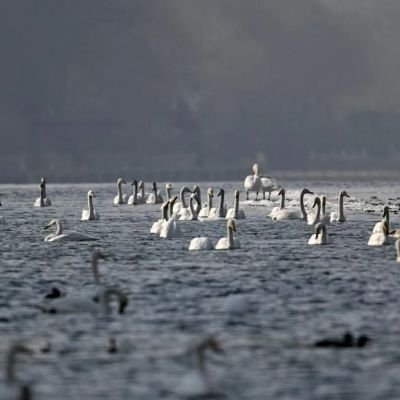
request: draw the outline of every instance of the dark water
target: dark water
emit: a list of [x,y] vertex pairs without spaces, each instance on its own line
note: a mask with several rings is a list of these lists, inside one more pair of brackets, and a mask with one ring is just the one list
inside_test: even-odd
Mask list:
[[[5,369],[5,353],[11,340],[22,340],[35,350],[34,356],[20,356],[17,368],[19,379],[33,382],[35,399],[176,399],[175,389],[191,365],[183,354],[188,345],[208,334],[216,335],[225,353],[211,356],[208,368],[220,392],[228,399],[396,399],[400,396],[400,267],[396,261],[394,246],[368,247],[367,240],[384,204],[390,200],[392,209],[397,210],[397,187],[389,183],[376,182],[339,184],[314,182],[306,185],[311,189],[328,195],[328,211],[334,210],[338,189],[346,188],[352,197],[345,205],[347,223],[327,226],[333,244],[326,246],[308,246],[307,241],[313,230],[302,221],[274,222],[265,217],[273,204],[255,207],[242,205],[248,219],[237,221],[237,233],[243,248],[232,251],[188,252],[187,247],[192,236],[205,235],[215,240],[226,234],[225,221],[179,223],[183,235],[176,239],[162,239],[149,234],[151,224],[160,217],[159,205],[127,206],[113,207],[114,184],[50,185],[47,192],[53,203],[51,208],[35,209],[31,206],[38,195],[38,186],[0,186],[0,196],[3,206],[0,211],[8,223],[0,226],[1,245],[0,306],[0,367]],[[52,315],[43,313],[35,307],[54,285],[71,296],[89,296],[95,291],[90,265],[90,253],[95,248],[101,248],[108,258],[99,265],[104,284],[118,286],[127,293],[130,302],[124,315],[113,314],[109,317],[87,314]],[[54,216],[65,220],[65,230],[75,230],[95,236],[100,240],[92,243],[45,243],[43,227]],[[367,335],[373,339],[366,348],[338,349],[316,349],[311,345],[315,340],[333,336],[339,337],[346,331]],[[222,309],[227,296],[238,293],[245,295],[251,304],[251,311],[232,321]],[[86,207],[86,193],[90,188],[96,192],[95,206],[101,217],[100,222],[80,222],[81,209]],[[287,186],[289,203],[296,205],[302,182],[290,182]],[[233,189],[242,185],[238,183],[212,183],[213,188],[225,187],[231,203]],[[109,336],[116,338],[120,352],[110,355],[106,350]],[[9,389],[1,373],[0,399],[9,397]],[[51,344],[50,354],[39,351],[46,342]],[[208,184],[201,184],[204,203]],[[391,224],[398,225],[398,218],[394,214]],[[181,184],[173,184],[176,192]]]

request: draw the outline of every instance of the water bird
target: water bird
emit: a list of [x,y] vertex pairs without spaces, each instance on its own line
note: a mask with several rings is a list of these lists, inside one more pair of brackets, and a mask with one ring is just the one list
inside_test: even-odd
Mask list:
[[314,202],[312,208],[314,209],[316,206],[317,208],[315,213],[309,213],[307,216],[307,221],[308,225],[315,225],[320,222],[321,210],[321,200],[319,197],[315,197]]
[[51,200],[47,197],[46,188],[46,178],[44,177],[41,178],[40,189],[40,197],[35,200],[34,207],[46,207],[51,206]]
[[334,338],[331,338],[319,340],[314,343],[314,347],[340,348],[363,347],[365,347],[367,343],[371,340],[367,335],[360,335],[359,337],[355,337],[352,333],[348,332],[341,336],[343,337],[338,339]]
[[95,196],[94,192],[90,189],[87,194],[88,209],[83,209],[82,212],[81,221],[88,221],[99,220],[100,216],[98,212],[94,209],[93,203],[93,199]]
[[344,207],[343,205],[344,201],[344,197],[350,197],[348,193],[344,190],[343,190],[339,192],[338,201],[338,212],[333,212],[331,213],[330,222],[337,222],[341,223],[346,221],[346,219],[344,215]]
[[176,388],[175,391],[177,395],[187,398],[205,398],[213,395],[217,395],[219,391],[215,382],[210,375],[207,368],[207,351],[211,351],[215,353],[224,353],[218,341],[213,337],[207,337],[195,346],[188,349],[186,354],[195,356],[195,362],[194,369],[183,376],[182,380]]
[[199,203],[198,195],[196,193],[192,193],[189,199],[189,208],[187,209],[182,208],[181,211],[179,219],[181,221],[189,221],[198,220],[198,208],[195,204],[195,202],[197,206]]
[[212,208],[209,213],[208,218],[209,219],[216,219],[225,218],[227,211],[225,203],[225,190],[221,187],[217,195],[220,199],[218,208]]
[[97,238],[91,237],[81,233],[72,231],[68,233],[63,233],[63,225],[59,219],[52,219],[44,228],[45,229],[55,226],[56,228],[55,232],[48,235],[44,238],[44,242],[65,241],[88,241],[97,240]]
[[245,219],[245,215],[244,211],[239,209],[239,197],[240,193],[238,190],[234,190],[234,207],[227,210],[227,212],[225,218],[228,219]]
[[150,230],[150,233],[159,235],[161,232],[162,226],[167,222],[168,218],[168,213],[169,201],[167,201],[162,204],[161,208],[161,218],[152,224],[152,226]]
[[146,204],[160,204],[164,201],[159,191],[158,192],[157,184],[158,183],[154,182],[152,184],[152,192],[148,194],[147,198],[146,199]]
[[[208,218],[208,217],[210,213],[213,208],[213,201],[214,193],[212,188],[208,188],[207,193],[207,197],[208,201],[207,204],[202,207],[199,213],[198,217],[200,220]],[[213,211],[216,212],[216,211],[217,210]]]
[[273,208],[268,216],[273,220],[279,221],[286,220],[298,219],[302,217],[301,216],[298,211],[298,210],[293,209],[289,209],[285,207],[285,196],[286,192],[284,188],[281,188],[277,196],[281,196],[281,200],[280,205],[279,207],[273,207]]
[[329,243],[327,231],[327,229],[324,223],[321,222],[315,225],[315,233],[309,238],[308,243],[310,245],[325,245]]
[[261,183],[263,195],[263,200],[265,200],[266,199],[265,194],[268,193],[268,199],[266,200],[271,200],[271,193],[276,190],[278,190],[282,187],[277,183],[276,179],[272,178],[269,176],[261,176],[260,179],[261,179]]
[[133,191],[132,195],[129,196],[127,204],[130,205],[136,205],[144,203],[138,198],[138,184],[137,180],[133,180],[131,184]]
[[127,204],[128,198],[127,194],[124,194],[122,191],[122,185],[127,183],[126,182],[123,178],[119,177],[117,181],[117,196],[114,197],[113,204],[116,205],[120,205]]
[[253,172],[253,175],[249,175],[245,178],[244,183],[244,187],[246,191],[246,199],[249,200],[249,192],[256,192],[256,197],[255,199],[257,202],[258,198],[258,194],[259,192],[262,188],[262,184],[261,179],[259,175],[259,167],[257,163],[255,163],[252,168]]
[[240,241],[236,238],[234,236],[233,232],[236,232],[236,227],[235,222],[232,218],[227,221],[227,236],[219,239],[215,246],[215,250],[227,250],[236,249],[240,248]]
[[[185,197],[186,192],[187,193],[192,193],[190,189],[188,187],[184,186],[182,186],[180,190],[179,196],[180,202],[174,204],[173,212],[180,216],[181,212],[186,212],[187,208],[188,208]],[[182,211],[183,210],[184,210],[186,211]]]
[[160,237],[165,238],[172,238],[179,237],[181,234],[177,221],[177,214],[173,212],[174,206],[174,204],[177,198],[177,196],[175,196],[169,203],[169,216],[168,220],[163,223],[161,229],[160,233]]

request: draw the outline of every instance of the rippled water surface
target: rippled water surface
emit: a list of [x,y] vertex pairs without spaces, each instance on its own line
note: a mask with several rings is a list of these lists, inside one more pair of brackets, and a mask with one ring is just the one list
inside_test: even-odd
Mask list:
[[[397,399],[400,395],[400,271],[393,245],[373,248],[367,246],[369,233],[380,218],[383,205],[389,202],[393,211],[398,211],[400,191],[393,183],[371,182],[329,183],[307,182],[308,189],[328,196],[328,211],[335,210],[338,190],[345,188],[352,197],[345,201],[346,223],[327,226],[332,242],[329,246],[308,246],[307,241],[313,230],[302,221],[275,222],[265,217],[275,203],[241,204],[248,218],[237,222],[237,234],[243,247],[239,250],[191,252],[187,250],[191,238],[200,235],[216,240],[226,233],[226,221],[180,222],[182,237],[175,239],[162,239],[149,233],[152,223],[159,218],[160,205],[112,206],[115,184],[48,185],[47,192],[53,203],[52,207],[40,209],[31,207],[38,194],[38,185],[0,185],[1,215],[6,219],[7,225],[0,225],[1,248],[0,301],[0,367],[5,369],[5,352],[11,340],[22,339],[36,352],[31,356],[20,356],[17,367],[19,379],[32,382],[36,399],[177,399],[174,391],[185,373],[193,367],[183,351],[205,335],[215,334],[225,352],[210,356],[208,368],[220,395],[229,399]],[[95,248],[101,248],[108,258],[99,264],[104,284],[120,287],[129,296],[129,303],[125,314],[106,317],[88,314],[44,314],[36,307],[54,285],[70,296],[91,296],[95,291],[90,265],[90,253]],[[43,227],[55,216],[65,221],[65,230],[75,230],[99,238],[95,243],[45,243]],[[317,349],[312,346],[314,341],[327,337],[339,337],[346,331],[367,335],[373,339],[365,348],[343,349]],[[250,301],[251,309],[246,315],[231,320],[224,311],[223,304],[228,295],[242,293]],[[86,207],[86,193],[90,188],[96,192],[95,207],[102,217],[98,222],[80,222],[81,209]],[[235,188],[241,188],[241,183],[214,183],[200,184],[204,203],[208,186],[226,188],[228,206]],[[298,196],[304,182],[289,182],[286,186],[288,203],[298,207]],[[116,339],[119,350],[115,355],[107,352],[108,338],[112,336]],[[0,399],[7,398],[9,388],[0,374]],[[392,226],[399,225],[397,214],[392,214]],[[42,347],[51,344],[51,352],[41,352]],[[176,193],[182,184],[175,183],[173,187]]]

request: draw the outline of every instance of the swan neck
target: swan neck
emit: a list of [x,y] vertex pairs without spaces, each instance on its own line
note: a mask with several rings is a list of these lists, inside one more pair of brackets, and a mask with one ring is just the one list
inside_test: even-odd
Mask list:
[[235,248],[234,247],[234,241],[233,234],[233,230],[231,226],[228,226],[227,231],[227,236],[229,249]]
[[94,213],[93,200],[92,196],[88,195],[88,203],[89,215],[89,219],[93,219],[94,217]]
[[183,187],[180,192],[180,200],[182,208],[187,208],[187,204],[185,198],[185,190]]
[[321,213],[324,217],[326,213],[326,205],[324,201],[321,201]]
[[339,221],[344,220],[344,209],[343,205],[344,201],[344,198],[340,193],[339,198],[338,206],[339,214]]
[[166,190],[167,194],[167,199],[170,200],[171,200],[171,188],[168,187]]
[[46,198],[46,184],[47,183],[43,182],[43,197]]
[[239,209],[239,198],[237,197],[235,197],[234,204],[234,216],[237,220],[238,217]]
[[317,211],[314,218],[313,223],[314,224],[318,223],[320,219],[321,209],[321,203],[319,202],[316,203],[317,209]]
[[197,219],[197,212],[195,208],[193,203],[194,203],[195,200],[194,197],[190,197],[189,204],[190,211],[192,216],[192,219]]
[[133,204],[137,204],[138,193],[138,189],[137,184],[132,185],[134,186],[133,191]]
[[208,208],[210,211],[213,205],[213,199],[211,194],[209,194],[208,197]]
[[56,236],[58,236],[62,234],[63,233],[63,229],[62,225],[60,221],[56,221],[56,233],[55,231]]
[[307,213],[305,209],[304,202],[304,197],[305,193],[303,192],[301,192],[300,199],[300,207],[303,220],[307,220]]
[[281,201],[280,208],[281,210],[285,208],[285,193],[284,190],[281,194]]
[[122,183],[118,183],[118,203],[121,204],[122,204],[123,200],[122,193]]
[[168,220],[168,208],[169,207],[165,206],[163,207],[162,207],[161,211],[162,215],[162,219],[164,220]]
[[224,216],[224,192],[221,192],[220,197],[219,214],[217,215],[221,218],[225,217]]
[[40,195],[40,206],[43,207],[45,206],[45,201],[44,203],[45,195],[45,190],[42,186],[41,188]]

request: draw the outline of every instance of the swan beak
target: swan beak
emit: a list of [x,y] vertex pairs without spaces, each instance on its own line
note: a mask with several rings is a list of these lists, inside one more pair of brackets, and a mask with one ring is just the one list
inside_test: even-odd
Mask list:
[[278,195],[279,196],[283,194],[284,193],[284,189],[283,188],[279,190]]
[[220,189],[217,195],[217,196],[221,196],[223,192],[222,189]]
[[49,228],[50,228],[51,225],[49,224],[47,225],[42,229],[47,230]]

